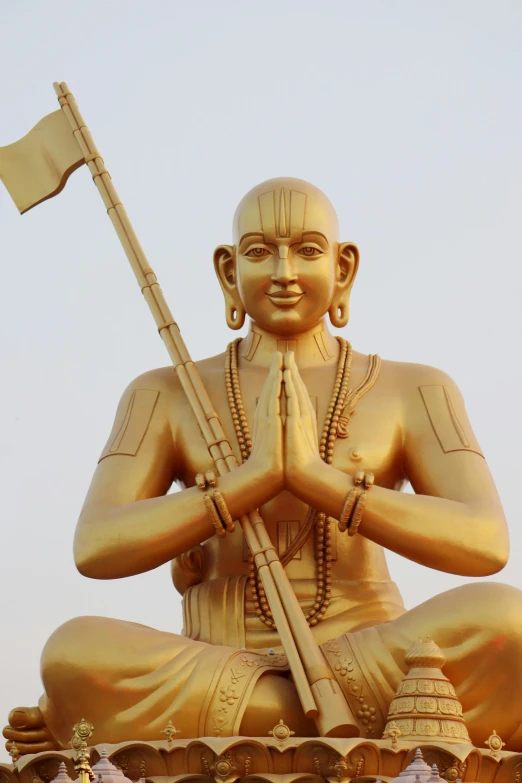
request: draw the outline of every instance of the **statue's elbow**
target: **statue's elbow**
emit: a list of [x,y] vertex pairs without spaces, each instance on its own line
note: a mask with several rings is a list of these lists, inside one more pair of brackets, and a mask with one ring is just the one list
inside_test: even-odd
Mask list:
[[498,524],[490,526],[493,532],[489,540],[489,544],[484,549],[483,553],[485,569],[481,576],[490,576],[499,573],[507,565],[510,551],[509,538],[506,525],[504,520],[499,520]]
[[84,551],[75,547],[74,558],[75,566],[81,575],[90,578],[99,578],[96,573],[96,568],[95,563],[92,558],[87,555]]
[[482,575],[483,576],[492,576],[502,571],[507,564],[509,557],[509,544],[505,546],[499,546],[493,551],[488,552],[486,566]]
[[104,579],[108,577],[103,574],[103,568],[100,568],[100,557],[94,546],[92,541],[85,541],[82,536],[77,534],[75,537],[73,550],[74,554],[74,559],[75,565],[80,574],[91,579]]

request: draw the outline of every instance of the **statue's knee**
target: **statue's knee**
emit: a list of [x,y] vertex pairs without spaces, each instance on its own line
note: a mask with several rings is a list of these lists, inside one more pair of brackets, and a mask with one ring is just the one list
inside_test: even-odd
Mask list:
[[70,669],[79,665],[85,657],[85,646],[87,640],[100,637],[96,632],[98,622],[101,618],[86,616],[71,619],[56,629],[48,640],[43,650],[41,660],[41,671],[44,684],[45,686],[48,673],[56,673],[57,669]]
[[467,585],[463,588],[467,592],[472,604],[476,610],[477,620],[482,627],[488,628],[500,637],[522,639],[520,631],[522,627],[522,591],[512,586],[499,583],[484,582]]

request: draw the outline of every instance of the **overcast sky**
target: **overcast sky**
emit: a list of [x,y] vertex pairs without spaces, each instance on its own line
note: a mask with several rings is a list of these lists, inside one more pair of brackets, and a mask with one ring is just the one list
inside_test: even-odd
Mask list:
[[[512,560],[498,579],[522,588],[520,357],[521,315],[522,105],[522,3],[518,0],[439,0],[435,3],[400,0],[166,1],[0,0],[0,146],[14,142],[57,105],[51,82],[65,79],[74,93],[195,359],[221,352],[231,338],[212,264],[212,248],[231,239],[231,218],[239,198],[258,181],[283,174],[308,179],[328,193],[339,214],[343,240],[356,241],[361,249],[361,270],[353,295],[350,325],[342,332],[359,351],[441,367],[457,381],[502,497],[512,535]],[[71,544],[77,515],[123,389],[134,376],[169,361],[89,174],[83,168],[72,177],[64,193],[21,217],[0,185],[0,252],[3,295],[0,313],[2,380],[0,387],[1,567],[0,724],[13,706],[35,704],[40,693],[39,654],[48,636],[60,623],[78,614],[96,614],[138,621],[167,631],[181,629],[180,600],[170,583],[168,566],[124,581],[98,582],[82,578],[73,567]],[[467,580],[437,573],[391,554],[388,561],[409,607]]]

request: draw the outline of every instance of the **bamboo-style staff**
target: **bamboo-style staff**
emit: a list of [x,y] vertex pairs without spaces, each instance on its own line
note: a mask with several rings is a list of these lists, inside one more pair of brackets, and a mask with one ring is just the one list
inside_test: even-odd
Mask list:
[[[65,114],[98,189],[155,321],[219,474],[223,475],[237,467],[236,459],[196,367],[189,354],[153,271],[148,262],[93,139],[66,84],[53,83],[60,105]],[[258,512],[240,516],[239,521],[259,573],[290,668],[305,715],[315,718],[321,736],[357,736],[359,732],[352,713],[319,648]]]

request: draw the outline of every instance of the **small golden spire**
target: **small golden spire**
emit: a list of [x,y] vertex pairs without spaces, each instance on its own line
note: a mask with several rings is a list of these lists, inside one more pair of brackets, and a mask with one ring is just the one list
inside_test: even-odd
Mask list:
[[20,756],[20,753],[18,748],[16,742],[12,741],[10,747],[9,754],[11,758],[13,764],[15,764],[18,760]]
[[94,780],[94,775],[91,768],[86,743],[80,748],[77,759],[75,763],[75,770],[78,774],[78,783],[89,783]]
[[177,734],[181,733],[181,730],[176,729],[171,720],[169,720],[167,726],[160,732],[165,735],[167,740],[169,746],[173,741],[173,737]]
[[500,752],[506,743],[502,741],[501,737],[497,733],[494,729],[493,732],[486,741],[485,745],[490,748],[491,755],[494,757],[497,757],[499,750]]
[[89,755],[87,751],[88,742],[94,731],[94,726],[83,718],[73,727],[73,732],[70,744],[71,748],[78,751],[78,755],[75,764],[75,769],[78,774],[78,783],[88,783],[95,779],[90,764]]
[[280,719],[279,723],[271,730],[268,733],[280,742],[282,743],[288,740],[290,736],[295,735],[295,732],[291,730],[284,722],[283,719]]
[[396,749],[398,746],[398,738],[402,733],[400,729],[397,725],[396,721],[392,721],[387,728],[383,734],[383,739],[390,738],[391,742],[392,748]]

